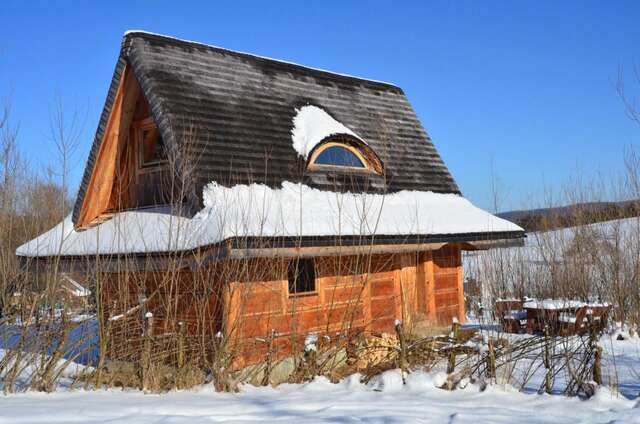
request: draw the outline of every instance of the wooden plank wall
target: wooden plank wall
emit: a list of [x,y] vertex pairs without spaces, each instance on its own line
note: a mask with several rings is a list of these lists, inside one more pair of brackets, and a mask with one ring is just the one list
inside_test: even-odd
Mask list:
[[[290,353],[292,349],[300,349],[306,335],[313,331],[333,338],[365,332],[370,334],[393,333],[395,320],[401,320],[408,326],[426,322],[435,326],[450,325],[452,318],[464,319],[464,299],[462,289],[462,272],[459,247],[447,247],[431,252],[339,257],[315,257],[316,279],[316,292],[290,295],[288,291],[287,270],[289,259],[283,258],[270,259],[266,258],[230,262],[226,271],[207,269],[208,276],[196,275],[186,272],[182,272],[176,285],[159,272],[125,282],[120,274],[103,296],[112,315],[121,313],[136,303],[139,292],[154,294],[147,306],[154,315],[157,327],[156,333],[175,331],[175,321],[187,322],[190,332],[202,331],[202,324],[197,323],[205,310],[207,333],[213,334],[220,329],[241,351],[237,366],[262,360],[266,356],[268,345],[266,341],[274,330],[277,334],[274,345],[280,357]],[[202,309],[202,302],[212,306]],[[199,305],[200,313],[194,310],[195,305]],[[118,299],[126,299],[124,304]]]
[[435,318],[438,323],[445,324],[450,323],[455,316],[460,322],[464,322],[465,315],[464,309],[463,277],[460,248],[450,246],[446,246],[433,252],[433,265],[434,285],[433,294],[435,305]]
[[393,333],[395,320],[402,320],[407,327],[424,320],[435,325],[449,325],[454,317],[464,322],[464,295],[462,291],[462,272],[459,247],[448,247],[434,252],[410,253],[394,255],[375,255],[368,259],[364,257],[336,257],[316,258],[316,292],[303,295],[289,295],[285,267],[280,264],[271,268],[281,268],[279,278],[250,284],[238,281],[230,283],[229,313],[225,331],[246,348],[243,357],[250,363],[261,359],[266,354],[267,346],[264,342],[273,330],[278,334],[276,345],[281,353],[289,353],[293,344],[302,344],[306,334],[314,332],[329,335],[364,332],[369,333]]

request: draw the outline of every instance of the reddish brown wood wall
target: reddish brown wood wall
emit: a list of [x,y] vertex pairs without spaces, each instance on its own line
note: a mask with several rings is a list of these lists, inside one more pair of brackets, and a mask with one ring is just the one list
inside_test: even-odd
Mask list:
[[147,307],[154,314],[157,332],[176,330],[176,322],[184,322],[191,333],[204,331],[211,335],[220,330],[242,351],[238,365],[263,359],[269,345],[265,341],[274,331],[277,336],[274,345],[280,354],[289,353],[293,345],[297,350],[307,334],[315,332],[334,338],[349,333],[393,333],[395,320],[402,320],[407,327],[425,321],[434,325],[449,325],[454,317],[464,320],[460,249],[454,246],[430,252],[361,256],[315,258],[316,278],[316,292],[290,295],[288,291],[287,268],[290,259],[280,258],[231,261],[193,273],[183,272],[173,279],[162,273],[149,273],[125,280],[121,274],[115,275],[102,295],[111,315],[121,313],[136,304],[139,292],[149,297]]
[[229,313],[224,333],[232,336],[244,349],[243,357],[249,362],[264,358],[268,345],[264,342],[272,331],[277,332],[277,350],[288,352],[292,344],[301,343],[307,334],[315,332],[333,337],[348,332],[393,333],[395,320],[402,320],[407,327],[426,320],[433,325],[449,325],[454,317],[464,321],[464,305],[462,289],[462,272],[459,247],[449,247],[434,252],[387,255],[376,255],[370,258],[356,257],[334,257],[316,258],[316,293],[301,295],[289,295],[286,274],[286,266],[277,260],[267,261],[266,266],[279,270],[272,280],[248,284],[238,281],[230,283]]
[[454,247],[445,247],[441,249],[433,252],[434,295],[435,305],[435,317],[437,322],[442,323],[450,323],[453,318],[457,317],[460,321],[464,320],[464,298],[462,282],[462,268],[460,250]]

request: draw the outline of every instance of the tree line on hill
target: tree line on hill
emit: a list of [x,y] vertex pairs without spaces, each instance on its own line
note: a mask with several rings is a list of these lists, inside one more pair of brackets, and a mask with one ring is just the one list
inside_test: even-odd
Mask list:
[[640,200],[631,200],[630,201],[608,202],[598,202],[578,203],[565,206],[503,212],[496,215],[515,223],[523,228],[528,232],[533,232],[559,229],[591,224],[601,222],[636,217],[640,216]]

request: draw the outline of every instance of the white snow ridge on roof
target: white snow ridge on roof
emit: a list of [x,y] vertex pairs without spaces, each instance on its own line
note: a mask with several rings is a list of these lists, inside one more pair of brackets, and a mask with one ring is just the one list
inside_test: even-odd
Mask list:
[[234,50],[222,47],[212,44],[207,44],[202,42],[185,39],[139,29],[132,29],[124,32],[123,36],[125,37],[129,35],[144,34],[160,37],[165,39],[169,39],[216,49],[219,50],[245,55],[267,60],[286,64],[334,75],[366,81],[383,84],[395,87],[399,87],[396,84],[386,81],[358,76],[349,74],[301,64],[296,62],[270,57],[238,50]]
[[203,194],[205,208],[192,218],[175,216],[168,210],[146,210],[122,212],[98,226],[79,232],[74,230],[70,217],[37,238],[19,247],[16,253],[21,256],[38,256],[142,253],[187,250],[220,242],[233,237],[289,237],[385,235],[389,236],[456,234],[524,231],[519,226],[481,210],[460,195],[413,191],[403,191],[391,194],[341,193],[319,190],[302,184],[285,182],[279,190],[260,184],[225,187],[214,182],[205,187]]
[[298,153],[298,154],[306,159],[315,146],[328,137],[334,135],[346,134],[355,137],[366,144],[366,142],[354,132],[343,124],[332,117],[323,109],[312,105],[307,105],[295,110],[298,112],[293,119],[294,126],[291,132],[292,133],[293,147]]

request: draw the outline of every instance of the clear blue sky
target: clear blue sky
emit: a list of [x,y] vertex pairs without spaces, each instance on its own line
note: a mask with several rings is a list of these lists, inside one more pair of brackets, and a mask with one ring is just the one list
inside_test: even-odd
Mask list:
[[68,110],[86,109],[87,123],[73,181],[79,180],[125,30],[142,29],[341,72],[395,83],[403,88],[465,195],[480,206],[490,207],[490,162],[503,182],[508,197],[502,209],[519,208],[545,185],[559,185],[578,169],[585,174],[621,170],[623,147],[640,143],[640,129],[627,119],[614,87],[620,65],[630,73],[634,60],[640,64],[640,1],[514,2],[390,2],[334,2],[328,1],[234,2],[120,1],[94,2],[22,1],[4,0],[0,9],[0,98],[12,95],[13,117],[20,125],[20,139],[25,153],[37,167],[51,160],[53,150],[48,143],[48,116],[57,92]]

